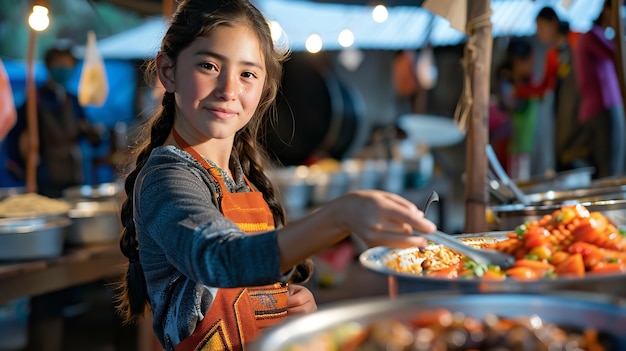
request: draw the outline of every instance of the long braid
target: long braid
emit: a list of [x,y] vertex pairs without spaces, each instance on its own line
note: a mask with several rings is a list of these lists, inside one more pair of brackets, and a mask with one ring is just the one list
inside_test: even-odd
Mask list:
[[121,217],[123,228],[120,244],[120,249],[129,261],[125,277],[120,280],[118,286],[118,294],[116,298],[118,312],[128,324],[136,321],[137,317],[142,316],[149,302],[145,278],[138,256],[138,249],[139,245],[134,221],[133,204],[134,185],[139,173],[147,161],[153,149],[163,145],[170,133],[174,123],[175,107],[174,93],[165,92],[163,99],[161,111],[157,112],[158,115],[149,126],[149,132],[150,136],[144,144],[139,145],[135,168],[129,173],[125,181],[125,191],[127,196],[121,211]]
[[[279,198],[277,189],[266,174],[264,165],[269,163],[269,158],[264,148],[258,146],[256,131],[259,129],[251,123],[240,131],[235,139],[234,149],[237,153],[244,172],[248,178],[258,189],[262,193],[264,198],[273,214],[274,220],[277,226],[286,224],[287,219],[285,210]],[[290,282],[295,283],[301,283],[307,281],[311,276],[313,269],[313,261],[309,258],[299,264],[291,277]]]

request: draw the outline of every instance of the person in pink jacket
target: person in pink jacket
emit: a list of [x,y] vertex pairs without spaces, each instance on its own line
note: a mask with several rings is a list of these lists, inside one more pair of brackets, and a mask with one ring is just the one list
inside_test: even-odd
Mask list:
[[615,63],[615,44],[608,34],[614,26],[611,14],[610,1],[606,0],[602,11],[590,30],[581,36],[575,51],[575,69],[582,98],[578,118],[581,123],[578,131],[569,145],[569,157],[573,161],[577,158],[581,158],[596,168],[595,178],[618,175],[623,173],[625,154],[625,128],[623,103]]

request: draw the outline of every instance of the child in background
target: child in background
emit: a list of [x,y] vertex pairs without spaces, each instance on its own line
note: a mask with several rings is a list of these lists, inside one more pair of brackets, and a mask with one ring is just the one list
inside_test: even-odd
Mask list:
[[537,116],[538,102],[537,98],[519,97],[518,89],[529,85],[532,78],[534,60],[532,46],[526,41],[522,39],[511,39],[507,49],[507,55],[504,62],[497,71],[498,83],[497,88],[501,109],[508,111],[512,124],[512,134],[509,142],[508,171],[512,179],[524,181],[530,179],[530,156],[535,143],[535,131]]
[[257,140],[259,125],[269,117],[279,87],[282,60],[287,56],[273,45],[267,20],[248,0],[187,0],[180,4],[163,39],[160,51],[150,67],[148,77],[158,76],[165,89],[161,111],[151,118],[146,130],[149,134],[137,149],[135,169],[127,176],[125,187],[128,197],[122,208],[123,233],[120,246],[129,263],[127,276],[121,282],[119,309],[128,322],[136,318],[149,306],[153,314],[153,328],[161,344],[168,350],[239,350],[258,336],[262,329],[283,321],[286,316],[316,310],[316,305],[311,292],[296,283],[306,280],[310,272],[308,257],[340,241],[353,232],[370,245],[423,246],[425,239],[412,235],[411,228],[430,233],[436,228],[414,204],[394,194],[372,191],[350,193],[328,203],[309,216],[287,224],[284,211],[272,182],[266,175],[267,155]]

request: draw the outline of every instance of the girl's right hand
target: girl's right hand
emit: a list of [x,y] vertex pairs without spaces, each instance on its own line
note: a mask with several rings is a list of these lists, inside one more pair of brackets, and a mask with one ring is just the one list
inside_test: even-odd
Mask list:
[[401,196],[391,193],[373,190],[352,192],[341,197],[328,204],[335,215],[334,219],[337,225],[356,235],[370,246],[387,246],[400,248],[416,246],[422,247],[426,245],[426,239],[412,234],[413,229],[426,233],[433,233],[437,227],[429,220],[424,217],[424,213],[411,202]]

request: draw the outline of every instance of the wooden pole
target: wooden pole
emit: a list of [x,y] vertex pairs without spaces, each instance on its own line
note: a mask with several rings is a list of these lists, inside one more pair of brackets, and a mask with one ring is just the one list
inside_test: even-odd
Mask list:
[[614,41],[616,46],[615,55],[616,72],[617,74],[620,86],[623,104],[626,104],[626,65],[624,61],[626,57],[626,45],[624,45],[625,32],[624,29],[624,22],[621,15],[621,6],[622,0],[611,0],[611,15],[613,20],[615,33]]
[[487,169],[488,165],[485,150],[488,140],[488,107],[489,103],[492,48],[492,31],[490,17],[490,0],[467,0],[468,9],[467,14],[470,38],[466,46],[464,59],[470,64],[465,67],[470,70],[472,98],[473,102],[468,123],[468,131],[466,143],[466,184],[464,196],[465,204],[465,231],[469,233],[474,232],[482,232],[487,230],[485,213],[488,200],[487,183]]
[[30,193],[37,193],[37,188],[36,174],[39,152],[39,136],[37,114],[37,92],[35,84],[34,71],[34,58],[36,47],[36,40],[37,34],[33,29],[29,29],[27,52],[27,70],[26,83],[27,89],[26,110],[27,124],[28,146],[26,168],[26,191]]

